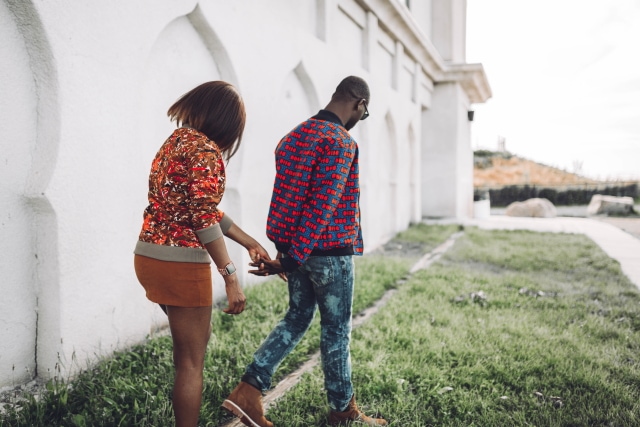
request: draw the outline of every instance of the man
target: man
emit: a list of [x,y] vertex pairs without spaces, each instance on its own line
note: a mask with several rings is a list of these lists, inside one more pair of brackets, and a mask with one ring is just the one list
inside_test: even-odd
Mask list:
[[387,426],[385,419],[368,417],[357,408],[351,380],[350,344],[354,272],[353,255],[361,255],[363,250],[359,216],[359,191],[358,146],[348,132],[359,121],[367,118],[370,95],[367,83],[359,77],[349,76],[340,82],[327,106],[315,116],[299,125],[282,139],[276,149],[276,175],[267,224],[267,237],[275,243],[278,253],[276,260],[261,259],[251,265],[259,269],[250,272],[257,275],[286,274],[289,290],[289,309],[283,320],[277,325],[256,352],[240,383],[223,403],[222,407],[239,417],[245,425],[257,427],[273,427],[272,423],[265,418],[261,399],[262,393],[271,387],[271,378],[280,363],[293,349],[305,334],[318,306],[321,317],[321,355],[328,401],[331,409],[328,420],[332,426],[356,421],[373,426]]

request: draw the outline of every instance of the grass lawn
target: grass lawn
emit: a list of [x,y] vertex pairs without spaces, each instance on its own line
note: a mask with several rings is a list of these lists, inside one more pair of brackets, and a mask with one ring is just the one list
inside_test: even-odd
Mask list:
[[[483,231],[472,228],[436,263],[399,284],[417,258],[369,255],[356,260],[355,313],[371,305],[389,288],[398,287],[397,293],[369,322],[354,330],[352,344],[353,378],[359,403],[369,412],[381,411],[395,426],[640,426],[640,294],[621,272],[618,263],[611,260],[585,236],[548,234],[517,231]],[[48,392],[38,399],[30,398],[21,409],[0,417],[1,426],[171,426],[169,394],[173,374],[170,337],[159,337],[104,361],[71,382],[50,382]],[[272,280],[247,290],[249,305],[245,315],[232,317],[214,311],[214,330],[206,360],[204,397],[200,425],[215,426],[229,418],[218,407],[239,379],[252,354],[287,308],[287,292],[284,282]],[[315,369],[285,396],[267,414],[277,426],[325,426],[327,408],[320,369]],[[458,229],[454,226],[420,226],[398,235],[401,242],[421,243],[426,253]],[[305,338],[282,365],[274,382],[296,368],[320,347],[318,318]]]
[[[464,235],[438,263],[414,275],[369,323],[354,331],[352,345],[354,379],[358,400],[373,412],[378,410],[389,419],[393,426],[640,426],[640,293],[621,272],[618,263],[609,259],[593,242],[581,235],[563,235],[517,231],[483,231],[468,228]],[[268,414],[276,424],[293,426],[324,425],[326,414],[325,398],[321,392],[322,374],[318,369],[309,375]]]

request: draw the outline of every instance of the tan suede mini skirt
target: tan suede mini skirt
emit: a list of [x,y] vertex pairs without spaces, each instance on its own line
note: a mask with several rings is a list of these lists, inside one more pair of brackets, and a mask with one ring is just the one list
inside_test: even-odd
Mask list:
[[200,307],[211,306],[213,301],[211,268],[210,264],[164,261],[135,254],[134,259],[135,271],[139,282],[145,289],[147,298],[153,302],[164,305],[187,307]]

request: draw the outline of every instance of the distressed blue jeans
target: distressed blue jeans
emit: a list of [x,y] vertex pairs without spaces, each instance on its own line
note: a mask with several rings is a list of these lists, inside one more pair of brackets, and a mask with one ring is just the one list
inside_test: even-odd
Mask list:
[[282,361],[296,346],[309,328],[318,306],[321,318],[321,350],[322,366],[329,405],[333,411],[343,411],[347,406],[353,394],[351,378],[350,341],[352,325],[351,321],[354,283],[354,263],[352,256],[312,256],[294,272],[288,273],[289,308],[284,318],[280,321],[253,356],[253,360],[246,370],[245,376],[253,377],[264,392],[271,387],[271,378]]

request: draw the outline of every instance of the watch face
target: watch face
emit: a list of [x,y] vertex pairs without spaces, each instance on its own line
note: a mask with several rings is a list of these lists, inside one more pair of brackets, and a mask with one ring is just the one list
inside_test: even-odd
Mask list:
[[234,264],[230,264],[225,267],[226,270],[228,275],[230,275],[236,272],[236,268]]

